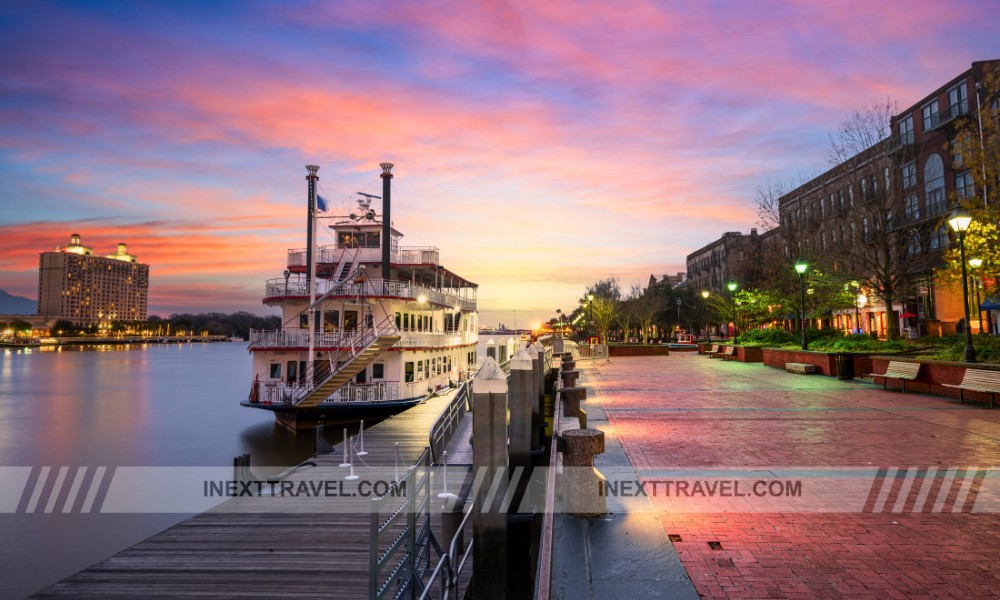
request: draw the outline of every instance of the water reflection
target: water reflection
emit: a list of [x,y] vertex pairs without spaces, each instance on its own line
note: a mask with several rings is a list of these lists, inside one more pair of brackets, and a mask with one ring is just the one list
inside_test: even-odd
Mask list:
[[[62,467],[135,466],[230,466],[234,456],[250,452],[252,464],[262,477],[310,458],[314,445],[312,432],[293,433],[275,424],[272,413],[240,407],[249,385],[250,359],[243,344],[135,344],[7,349],[0,354],[0,466]],[[185,515],[5,514],[0,515],[0,570],[0,598],[21,597],[61,579],[183,519]],[[325,436],[332,445],[341,442],[342,425],[328,427]]]

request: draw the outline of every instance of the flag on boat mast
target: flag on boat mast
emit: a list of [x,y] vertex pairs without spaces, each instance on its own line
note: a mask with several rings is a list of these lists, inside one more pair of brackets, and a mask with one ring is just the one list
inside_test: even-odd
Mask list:
[[318,194],[316,196],[316,207],[319,212],[327,212],[328,208],[328,202],[325,198]]

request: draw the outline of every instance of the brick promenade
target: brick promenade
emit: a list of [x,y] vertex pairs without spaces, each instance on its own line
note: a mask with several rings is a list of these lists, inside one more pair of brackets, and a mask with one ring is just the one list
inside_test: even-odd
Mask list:
[[[1000,484],[983,473],[1000,466],[1000,412],[936,397],[887,391],[864,382],[842,382],[829,377],[794,375],[757,364],[726,362],[693,354],[672,353],[669,357],[620,358],[581,366],[590,392],[586,404],[600,403],[636,471],[717,475],[727,470],[805,472],[814,469],[815,481],[806,477],[800,504],[766,498],[720,499],[716,498],[652,499],[658,515],[699,595],[706,598],[968,598],[1000,596],[1000,509],[984,512],[986,490]],[[841,488],[829,474],[839,470],[864,474]],[[825,496],[813,493],[815,482],[826,481]]]

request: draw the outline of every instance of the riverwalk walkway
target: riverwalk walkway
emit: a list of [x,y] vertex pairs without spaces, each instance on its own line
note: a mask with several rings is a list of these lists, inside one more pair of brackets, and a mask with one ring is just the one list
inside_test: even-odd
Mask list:
[[[701,598],[964,598],[1000,596],[1000,495],[992,466],[1000,464],[1000,412],[942,397],[888,391],[861,380],[847,381],[816,375],[798,375],[756,364],[720,361],[694,354],[673,353],[668,357],[649,357],[577,362],[589,394],[582,408],[607,415],[606,434],[620,444],[629,466],[644,484],[639,502],[628,506],[638,519],[651,510]],[[600,553],[585,548],[564,559],[566,569],[580,570],[580,561],[600,566]],[[688,596],[675,572],[668,572],[659,597]],[[599,597],[637,597],[626,584]],[[596,463],[612,485],[621,475]]]
[[[368,598],[369,586],[370,497],[323,498],[306,493],[294,498],[235,498],[178,524],[39,592],[32,598],[112,598],[116,597],[279,598]],[[418,459],[428,444],[430,428],[452,399],[454,390],[377,424],[365,431],[363,461],[373,468],[367,470],[356,457],[357,472],[393,481],[397,443],[403,472]],[[310,459],[315,464],[290,475],[287,480],[293,487],[334,481],[334,493],[349,471],[339,466],[343,458],[341,443],[333,452]]]

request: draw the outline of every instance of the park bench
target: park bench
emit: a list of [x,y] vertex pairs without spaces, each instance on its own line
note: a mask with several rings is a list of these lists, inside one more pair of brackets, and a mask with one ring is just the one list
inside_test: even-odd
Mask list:
[[911,363],[905,362],[889,361],[886,372],[877,376],[883,377],[883,388],[887,389],[887,381],[890,379],[897,379],[901,381],[902,387],[902,392],[905,392],[905,384],[907,380],[911,381],[916,380],[920,369],[920,363]]
[[816,373],[816,368],[814,365],[802,363],[785,363],[785,369],[789,372],[801,374],[809,374]]
[[714,358],[717,353],[719,352],[720,346],[717,344],[713,344],[710,349],[706,352],[706,356],[711,357],[709,358]]
[[961,383],[957,385],[953,384],[941,384],[947,387],[952,387],[960,389],[960,401],[964,402],[964,390],[973,391],[986,393],[990,393],[990,408],[992,408],[995,395],[1000,392],[1000,371],[993,371],[970,368],[966,369]]
[[728,346],[725,350],[719,354],[724,360],[728,360],[730,358],[734,356],[735,346]]

